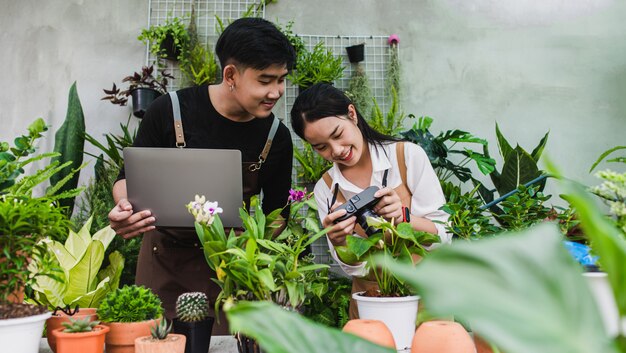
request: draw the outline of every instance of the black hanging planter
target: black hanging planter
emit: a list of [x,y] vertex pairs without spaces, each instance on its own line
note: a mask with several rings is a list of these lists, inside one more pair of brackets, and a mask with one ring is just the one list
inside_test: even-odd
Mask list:
[[146,87],[140,87],[132,90],[130,92],[132,99],[133,115],[139,118],[142,118],[149,105],[158,97],[162,94],[154,89]]
[[175,43],[173,35],[171,33],[167,33],[160,45],[163,53],[165,53],[165,59],[171,60],[173,61],[177,61],[180,54],[180,50],[179,46]]
[[360,62],[364,60],[364,49],[365,43],[360,43],[362,44],[359,44],[347,47],[346,48],[349,60],[352,63],[356,63]]
[[210,317],[205,320],[196,322],[183,322],[176,319],[173,320],[174,333],[182,334],[186,336],[185,353],[207,353],[209,349],[212,329],[214,321],[214,317]]

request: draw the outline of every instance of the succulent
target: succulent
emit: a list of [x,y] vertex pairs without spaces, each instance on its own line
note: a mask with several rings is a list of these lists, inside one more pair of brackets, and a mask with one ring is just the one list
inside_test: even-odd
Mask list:
[[138,322],[160,318],[163,312],[161,300],[149,289],[142,286],[130,285],[132,286],[125,286],[107,294],[97,310],[98,317],[104,322]]
[[181,294],[177,299],[176,306],[177,317],[180,321],[187,322],[195,322],[205,320],[209,315],[209,311],[208,300],[206,294],[201,292],[189,292]]
[[63,322],[62,324],[65,328],[62,332],[71,333],[89,332],[93,331],[93,328],[101,322],[97,321],[91,321],[89,316],[82,318],[70,318],[68,322]]
[[155,324],[151,329],[151,334],[152,338],[159,340],[164,340],[168,335],[171,331],[172,327],[172,322],[168,325],[167,321],[164,317],[160,322],[155,323]]

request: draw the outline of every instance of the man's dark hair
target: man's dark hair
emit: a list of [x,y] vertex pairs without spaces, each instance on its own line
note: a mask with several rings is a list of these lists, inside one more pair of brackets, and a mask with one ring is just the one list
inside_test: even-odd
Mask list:
[[295,61],[295,51],[288,39],[273,23],[261,18],[241,18],[228,25],[218,39],[215,50],[220,62],[222,69],[229,64],[234,64],[248,69],[248,67],[259,70],[263,70],[272,65],[285,65],[289,71],[293,68]]

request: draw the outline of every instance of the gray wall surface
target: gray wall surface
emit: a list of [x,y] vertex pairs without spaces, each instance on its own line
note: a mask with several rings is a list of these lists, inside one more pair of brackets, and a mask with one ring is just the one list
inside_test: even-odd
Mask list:
[[[592,185],[598,180],[586,172],[601,152],[613,146],[625,144],[626,72],[626,2],[610,0],[402,0],[385,2],[369,0],[279,0],[266,9],[266,18],[283,24],[293,19],[295,33],[338,35],[399,35],[402,72],[402,101],[404,113],[434,117],[433,132],[455,128],[471,132],[490,141],[492,155],[497,155],[494,129],[497,121],[505,137],[530,151],[548,130],[550,137],[545,152],[567,175]],[[145,61],[145,47],[135,38],[148,23],[148,1],[42,0],[1,1],[0,60],[4,72],[0,76],[0,140],[7,141],[24,132],[27,125],[38,116],[53,126],[42,146],[44,150],[52,149],[53,133],[64,120],[69,87],[76,80],[85,115],[88,132],[95,136],[108,132],[119,132],[119,122],[125,122],[130,111],[100,100],[103,90],[139,68]],[[80,179],[85,180],[93,168],[89,167]]]

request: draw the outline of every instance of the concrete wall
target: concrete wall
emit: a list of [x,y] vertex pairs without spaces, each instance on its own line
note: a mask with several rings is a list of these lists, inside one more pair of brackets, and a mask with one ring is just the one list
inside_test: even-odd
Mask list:
[[[401,39],[401,62],[403,73],[403,106],[404,112],[434,117],[434,132],[455,128],[466,130],[490,140],[492,154],[496,154],[494,126],[498,122],[505,136],[530,151],[547,131],[551,133],[545,153],[569,175],[593,185],[598,181],[586,171],[602,151],[625,142],[626,125],[623,113],[626,107],[626,2],[610,0],[401,0],[384,2],[371,0],[280,0],[267,8],[266,18],[283,23],[294,19],[294,31],[305,34],[382,35],[397,33]],[[95,135],[118,130],[119,123],[125,121],[130,111],[99,100],[104,89],[141,66],[145,59],[145,49],[136,37],[148,21],[148,1],[24,0],[20,1],[0,0],[2,4],[0,44],[5,48],[0,53],[3,72],[0,76],[0,141],[22,133],[30,121],[41,115],[56,129],[64,120],[68,88],[75,80],[85,113],[88,132]],[[51,149],[53,141],[50,133],[44,148]]]

